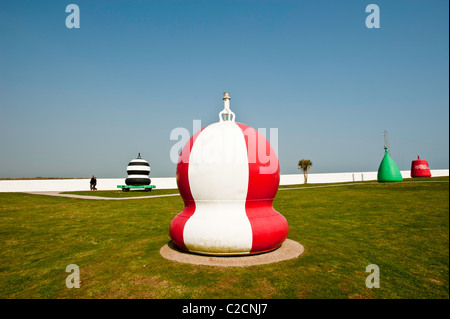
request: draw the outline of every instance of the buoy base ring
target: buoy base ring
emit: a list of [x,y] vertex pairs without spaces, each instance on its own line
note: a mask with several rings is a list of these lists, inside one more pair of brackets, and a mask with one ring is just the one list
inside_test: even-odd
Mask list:
[[182,250],[176,246],[172,241],[162,247],[160,251],[161,256],[169,260],[177,262],[199,265],[204,265],[224,267],[244,267],[256,265],[268,264],[297,258],[304,253],[304,247],[299,243],[290,239],[286,239],[280,247],[274,250],[267,252],[255,254],[238,255],[231,256],[227,255],[221,256],[200,255]]

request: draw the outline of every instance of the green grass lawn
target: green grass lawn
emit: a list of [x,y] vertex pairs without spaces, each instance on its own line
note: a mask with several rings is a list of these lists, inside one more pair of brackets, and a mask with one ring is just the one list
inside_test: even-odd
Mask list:
[[[170,221],[184,207],[180,197],[172,197],[118,201],[103,201],[14,193],[0,193],[0,298],[449,298],[449,182],[432,182],[428,179],[420,179],[423,183],[407,180],[402,183],[381,184],[370,182],[333,187],[312,188],[313,184],[298,189],[279,191],[274,204],[275,208],[287,218],[290,227],[289,238],[299,242],[305,247],[305,252],[299,258],[278,263],[241,268],[237,267],[224,268],[177,263],[162,258],[158,250],[169,241],[168,229]],[[68,289],[65,285],[66,274],[65,269],[68,264],[76,264],[80,267],[81,289]],[[380,289],[365,287],[366,268],[370,264],[377,264],[380,269]],[[447,177],[430,180],[434,181],[448,181]]]

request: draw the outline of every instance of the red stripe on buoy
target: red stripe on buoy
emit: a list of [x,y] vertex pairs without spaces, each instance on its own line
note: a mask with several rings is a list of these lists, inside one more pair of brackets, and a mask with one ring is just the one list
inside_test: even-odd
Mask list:
[[[280,246],[287,237],[289,228],[286,219],[273,208],[273,200],[278,190],[280,178],[280,168],[277,156],[275,152],[267,139],[256,130],[244,124],[236,123],[241,129],[244,135],[248,152],[249,164],[249,181],[245,209],[252,228],[252,246],[251,253],[258,253],[272,250]],[[266,145],[258,145],[263,142]],[[260,151],[265,149],[265,153]]]
[[184,201],[185,207],[183,211],[173,218],[170,224],[169,231],[170,236],[173,242],[182,249],[186,250],[183,235],[185,225],[187,221],[195,212],[195,202],[192,195],[189,182],[188,170],[189,168],[189,158],[195,141],[204,128],[203,128],[191,137],[188,143],[186,143],[181,152],[178,161],[176,175],[177,184],[180,194]]

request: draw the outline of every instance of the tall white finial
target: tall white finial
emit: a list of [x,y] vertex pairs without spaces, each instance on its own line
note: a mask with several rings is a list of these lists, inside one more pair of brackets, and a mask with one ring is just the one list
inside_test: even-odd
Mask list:
[[231,111],[230,106],[230,99],[231,101],[230,93],[228,92],[224,92],[223,96],[224,104],[224,108],[219,114],[220,121],[235,121],[235,114]]
[[229,105],[230,107],[230,99],[231,101],[230,93],[228,92],[224,92],[223,98],[224,102],[224,107],[227,111],[228,110],[230,109]]

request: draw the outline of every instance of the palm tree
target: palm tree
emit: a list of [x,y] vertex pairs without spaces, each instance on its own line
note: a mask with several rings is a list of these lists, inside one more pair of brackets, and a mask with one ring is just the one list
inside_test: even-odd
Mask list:
[[307,184],[308,172],[312,166],[314,164],[309,160],[305,159],[301,159],[298,163],[298,169],[302,170],[304,175],[304,184]]

